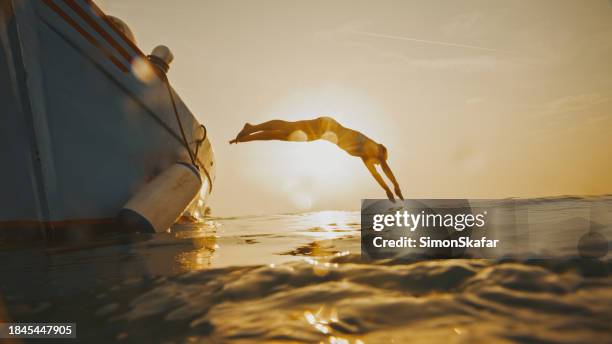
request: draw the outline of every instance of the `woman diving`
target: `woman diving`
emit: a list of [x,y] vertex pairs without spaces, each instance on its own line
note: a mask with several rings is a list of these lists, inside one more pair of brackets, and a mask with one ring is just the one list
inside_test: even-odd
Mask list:
[[360,157],[373,177],[384,190],[391,201],[395,201],[393,194],[376,169],[375,165],[380,165],[385,174],[394,186],[395,195],[403,200],[403,196],[397,181],[386,161],[388,157],[386,147],[376,142],[360,132],[344,127],[331,117],[320,117],[310,120],[293,121],[273,120],[255,125],[246,123],[235,139],[231,140],[230,144],[234,143],[265,140],[296,141],[312,141],[322,139],[332,142],[352,156]]

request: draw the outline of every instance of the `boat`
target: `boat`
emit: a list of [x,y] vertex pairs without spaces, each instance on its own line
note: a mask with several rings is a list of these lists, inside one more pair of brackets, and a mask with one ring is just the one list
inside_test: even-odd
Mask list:
[[106,14],[91,0],[6,0],[0,4],[0,96],[2,107],[0,127],[0,240],[23,240],[59,238],[68,233],[85,233],[87,228],[95,233],[109,229],[120,230],[164,231],[186,211],[197,212],[202,210],[213,188],[214,178],[214,156],[205,125],[199,122],[171,86],[166,75],[173,57],[171,51],[162,44],[147,56],[139,49],[129,28],[119,19]]

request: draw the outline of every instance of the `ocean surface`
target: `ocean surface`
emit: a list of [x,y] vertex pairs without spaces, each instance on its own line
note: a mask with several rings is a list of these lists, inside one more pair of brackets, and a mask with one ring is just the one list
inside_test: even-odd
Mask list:
[[152,235],[112,236],[80,245],[42,244],[0,248],[0,319],[18,322],[77,322],[77,341],[87,343],[131,342],[154,343],[471,343],[612,343],[612,253],[600,249],[597,257],[581,257],[580,241],[586,234],[595,233],[611,248],[612,228],[612,196],[585,198],[567,197],[504,201],[528,215],[530,237],[528,249],[515,255],[486,260],[474,259],[427,260],[416,256],[405,256],[373,262],[362,261],[360,254],[360,216],[358,212],[328,211],[286,215],[208,218],[199,223],[175,225],[170,232]]

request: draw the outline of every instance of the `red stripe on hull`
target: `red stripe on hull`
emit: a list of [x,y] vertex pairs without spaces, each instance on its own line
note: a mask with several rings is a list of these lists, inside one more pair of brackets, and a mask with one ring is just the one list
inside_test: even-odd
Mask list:
[[91,9],[111,27],[115,32],[117,34],[122,38],[124,42],[130,46],[136,53],[142,57],[145,57],[144,53],[120,30],[109,20],[104,12],[91,0],[83,0],[90,5]]
[[67,14],[51,0],[43,0],[44,3],[53,11],[61,17],[72,27],[78,32],[90,43],[95,46],[103,52],[106,57],[122,71],[127,74],[128,68],[124,65],[111,53],[107,51],[104,47],[100,45],[96,39],[84,29],[72,18]]
[[86,22],[93,27],[93,29],[101,35],[126,61],[131,64],[132,57],[118,42],[114,40],[112,36],[105,30],[85,11],[73,0],[64,0],[64,4],[65,3]]

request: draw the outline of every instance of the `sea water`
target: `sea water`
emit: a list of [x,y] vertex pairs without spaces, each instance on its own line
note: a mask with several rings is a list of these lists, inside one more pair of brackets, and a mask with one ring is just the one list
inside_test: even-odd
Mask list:
[[580,258],[579,241],[587,233],[596,231],[609,241],[612,236],[612,196],[587,198],[569,197],[522,200],[517,204],[530,214],[529,250],[518,255],[491,260],[471,259],[425,260],[412,256],[370,262],[362,261],[360,255],[360,216],[358,212],[328,211],[285,215],[209,218],[200,223],[175,225],[169,233],[108,237],[81,245],[39,244],[0,248],[0,316],[12,322],[76,322],[78,341],[90,343],[126,342],[231,343],[407,343],[458,342],[609,343],[612,339],[612,261],[609,254],[595,258]]

